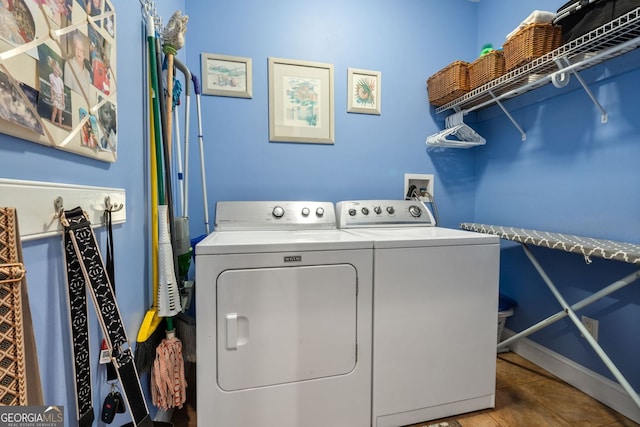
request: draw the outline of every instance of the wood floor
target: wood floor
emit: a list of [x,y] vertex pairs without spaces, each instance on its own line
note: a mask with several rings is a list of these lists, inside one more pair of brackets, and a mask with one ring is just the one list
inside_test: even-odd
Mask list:
[[[515,353],[498,353],[497,366],[496,395],[496,408],[471,413],[445,419],[416,424],[409,427],[445,427],[452,425],[453,419],[463,427],[564,427],[569,426],[592,427],[630,427],[639,425],[562,381]],[[189,387],[187,390],[188,402],[182,409],[175,412],[172,421],[175,427],[197,427],[195,407],[195,365],[188,372]]]
[[445,419],[416,424],[410,427],[437,426],[446,427],[449,421],[455,420],[463,427],[562,427],[569,426],[592,427],[623,427],[640,426],[619,413],[562,381],[546,371],[515,353],[509,352],[498,354],[497,365],[496,392],[496,408],[475,412]]

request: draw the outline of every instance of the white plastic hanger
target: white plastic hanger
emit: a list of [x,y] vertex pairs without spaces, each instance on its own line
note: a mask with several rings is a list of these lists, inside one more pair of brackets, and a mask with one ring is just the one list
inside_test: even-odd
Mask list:
[[[435,134],[428,137],[426,141],[427,145],[434,146],[461,148],[468,148],[485,144],[486,140],[476,132],[463,121],[464,111],[460,111],[452,114],[445,119],[445,129]],[[455,137],[455,139],[449,138],[446,137]]]

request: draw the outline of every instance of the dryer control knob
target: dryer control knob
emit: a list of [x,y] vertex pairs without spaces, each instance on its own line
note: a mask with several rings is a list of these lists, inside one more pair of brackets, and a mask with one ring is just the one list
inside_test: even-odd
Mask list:
[[355,216],[357,213],[356,209],[352,208],[351,207],[348,211],[348,214],[351,216]]
[[393,207],[394,206],[389,206],[386,208],[386,212],[387,210],[388,214],[392,214],[391,215],[395,213],[395,211]]
[[420,217],[422,213],[421,209],[418,206],[412,205],[409,208],[409,212],[412,216],[416,218]]
[[381,214],[382,210],[380,206],[376,206],[375,208],[374,206],[374,212],[377,214]]
[[283,217],[285,212],[284,210],[285,209],[280,206],[275,206],[272,211],[272,215],[277,218],[279,218]]
[[324,212],[324,208],[320,207],[319,206],[316,210],[316,214],[318,217],[322,217],[323,216],[325,211]]
[[368,215],[369,213],[369,209],[367,207],[363,207],[361,210],[364,215]]
[[301,214],[305,217],[307,217],[308,216],[310,212],[309,208],[305,207],[304,207],[301,212]]

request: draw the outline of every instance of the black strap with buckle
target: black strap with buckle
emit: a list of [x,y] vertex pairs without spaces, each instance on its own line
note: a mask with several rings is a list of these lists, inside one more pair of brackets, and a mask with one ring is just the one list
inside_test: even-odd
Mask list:
[[87,311],[86,288],[90,291],[99,322],[111,353],[111,357],[135,426],[145,427],[154,425],[149,415],[132,354],[111,284],[103,263],[90,222],[81,207],[61,213],[60,221],[64,228],[64,249],[67,271],[69,312],[71,321],[78,416],[78,422],[80,427],[91,426],[95,417],[92,403]]

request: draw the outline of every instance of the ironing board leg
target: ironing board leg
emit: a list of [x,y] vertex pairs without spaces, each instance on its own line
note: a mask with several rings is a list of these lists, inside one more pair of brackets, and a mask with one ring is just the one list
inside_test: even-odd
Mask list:
[[615,282],[589,297],[582,300],[570,307],[539,263],[525,244],[522,244],[523,248],[527,256],[557,300],[563,308],[563,311],[551,316],[535,325],[527,329],[500,343],[497,348],[503,347],[516,340],[532,333],[566,316],[568,316],[614,376],[638,407],[640,407],[640,398],[633,388],[623,375],[582,323],[574,311],[580,309],[620,288],[627,285],[640,278],[640,270],[633,273],[620,280]]
[[[640,270],[637,271],[627,276],[612,283],[586,298],[574,304],[570,307],[572,311],[577,311],[606,296],[634,282],[640,278]],[[510,344],[535,332],[567,316],[567,314],[564,310],[557,313],[514,335],[498,344],[498,349],[506,347]]]

